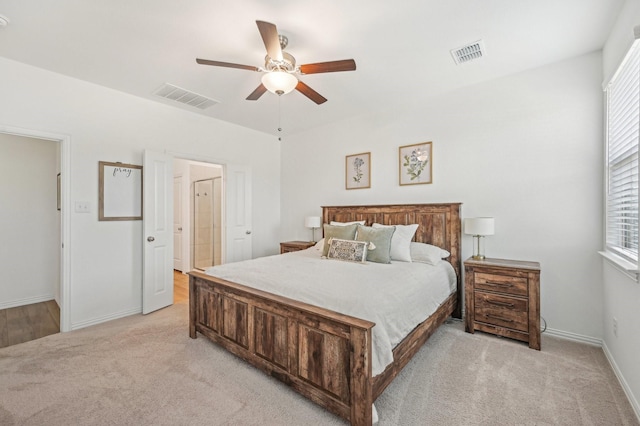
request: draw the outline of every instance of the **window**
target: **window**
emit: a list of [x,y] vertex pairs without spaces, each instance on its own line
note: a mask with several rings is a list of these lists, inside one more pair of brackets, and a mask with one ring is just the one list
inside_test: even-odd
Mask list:
[[638,161],[640,130],[640,47],[637,39],[611,80],[605,88],[606,98],[606,144],[607,148],[606,159],[607,176],[606,189],[606,250],[638,266],[639,228],[638,224],[639,190],[639,165]]

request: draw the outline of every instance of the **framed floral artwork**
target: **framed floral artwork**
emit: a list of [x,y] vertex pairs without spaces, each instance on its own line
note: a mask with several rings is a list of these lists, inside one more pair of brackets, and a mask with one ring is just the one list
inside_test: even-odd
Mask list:
[[399,147],[399,185],[428,184],[432,183],[432,164],[433,160],[432,145],[432,141],[422,143]]
[[346,156],[346,189],[359,189],[370,188],[371,164],[371,152],[363,153]]

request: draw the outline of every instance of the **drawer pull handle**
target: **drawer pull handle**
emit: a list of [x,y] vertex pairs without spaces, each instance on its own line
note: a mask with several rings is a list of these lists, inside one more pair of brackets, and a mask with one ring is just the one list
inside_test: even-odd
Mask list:
[[492,304],[498,306],[509,308],[513,308],[516,306],[512,303],[502,302],[490,300],[486,300],[487,303]]
[[515,321],[511,319],[506,319],[498,316],[487,314],[489,315],[485,315],[489,318],[496,319],[504,322],[511,323]]
[[499,287],[505,288],[509,288],[513,287],[513,284],[508,284],[488,281],[484,283],[487,285]]

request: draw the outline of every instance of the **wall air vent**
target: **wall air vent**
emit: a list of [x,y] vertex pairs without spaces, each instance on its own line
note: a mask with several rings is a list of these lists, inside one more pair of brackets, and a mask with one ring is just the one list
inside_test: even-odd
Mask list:
[[485,49],[483,41],[479,40],[456,49],[451,50],[451,54],[456,64],[460,64],[468,62],[477,59],[482,58],[485,54]]
[[166,83],[155,91],[154,95],[200,109],[204,110],[214,105],[219,103],[219,101],[209,98],[167,83]]

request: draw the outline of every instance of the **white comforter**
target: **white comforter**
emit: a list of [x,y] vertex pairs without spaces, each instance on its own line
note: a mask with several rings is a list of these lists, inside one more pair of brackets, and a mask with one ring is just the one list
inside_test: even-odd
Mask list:
[[212,267],[206,270],[207,274],[276,294],[370,321],[376,324],[372,331],[372,376],[380,374],[393,361],[392,349],[416,326],[433,313],[456,288],[455,272],[448,262],[442,261],[436,266],[414,262],[394,262],[390,264],[346,262],[321,258],[319,250],[314,247],[306,250]]

